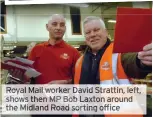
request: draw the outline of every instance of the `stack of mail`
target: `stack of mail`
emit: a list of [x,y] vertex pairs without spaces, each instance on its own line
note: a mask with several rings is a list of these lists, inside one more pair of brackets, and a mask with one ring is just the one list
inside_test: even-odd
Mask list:
[[[25,74],[23,75],[26,76],[28,78],[35,78],[41,75],[41,73],[37,71],[33,68],[34,61],[33,61],[26,59],[18,57],[11,59],[13,58],[10,58],[4,57],[3,61],[1,63],[1,69],[5,69],[10,71],[12,70],[16,70],[21,72]],[[24,78],[20,79],[22,78],[16,78],[15,76],[11,76],[11,74],[9,74],[9,76],[10,78],[22,83],[23,82],[24,84],[25,80]]]

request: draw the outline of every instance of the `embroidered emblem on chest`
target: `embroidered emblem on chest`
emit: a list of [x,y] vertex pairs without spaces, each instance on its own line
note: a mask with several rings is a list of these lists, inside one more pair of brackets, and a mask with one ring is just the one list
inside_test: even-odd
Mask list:
[[101,68],[104,70],[109,70],[110,68],[110,66],[108,62],[104,62],[104,63]]
[[65,59],[65,60],[70,58],[70,56],[66,53],[64,53],[60,55],[60,58]]

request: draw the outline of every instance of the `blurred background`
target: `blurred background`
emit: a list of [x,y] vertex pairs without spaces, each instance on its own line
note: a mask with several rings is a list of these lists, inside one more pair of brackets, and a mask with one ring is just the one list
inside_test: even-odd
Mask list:
[[[24,4],[22,3],[26,0],[21,0],[20,4],[16,4],[14,0],[11,0],[12,4],[10,5],[5,5],[5,4],[4,0],[0,0],[1,4],[1,32],[0,32],[2,40],[1,41],[4,56],[9,56],[13,55],[24,56],[26,57],[26,50],[28,46],[35,45],[32,43],[40,43],[48,40],[48,33],[45,26],[47,22],[49,17],[53,14],[62,14],[65,16],[67,29],[64,38],[65,41],[81,51],[85,48],[84,37],[82,25],[83,19],[87,16],[93,15],[95,16],[99,16],[104,20],[109,34],[109,37],[112,41],[114,38],[114,31],[116,20],[116,15],[117,7],[125,7],[146,8],[152,8],[152,2],[111,2],[97,3],[63,4]],[[129,23],[130,26],[130,22],[125,22]]]

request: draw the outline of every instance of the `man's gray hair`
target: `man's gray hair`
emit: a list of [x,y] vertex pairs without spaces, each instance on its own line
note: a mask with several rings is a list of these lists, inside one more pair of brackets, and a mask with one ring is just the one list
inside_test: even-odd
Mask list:
[[95,20],[99,20],[101,24],[102,28],[106,29],[106,27],[104,21],[99,17],[93,16],[89,16],[85,18],[83,22],[83,26],[90,21]]

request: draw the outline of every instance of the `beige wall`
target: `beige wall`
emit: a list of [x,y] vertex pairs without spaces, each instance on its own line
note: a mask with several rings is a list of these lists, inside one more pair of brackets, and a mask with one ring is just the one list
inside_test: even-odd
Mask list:
[[[8,34],[4,34],[5,43],[12,42],[19,42],[44,41],[48,40],[48,32],[46,31],[45,24],[47,23],[48,19],[51,14],[60,13],[65,15],[66,19],[66,24],[67,28],[66,32],[64,36],[64,40],[68,42],[82,41],[83,43],[84,39],[83,30],[82,31],[82,35],[72,35],[70,13],[69,6],[67,5],[55,5],[49,4],[51,5],[23,5],[11,6],[7,6],[7,13],[6,17],[7,31]],[[107,20],[112,18],[113,19],[117,18],[116,17],[116,7],[121,6],[138,7],[142,7],[149,8],[148,2],[138,3],[137,2],[133,3],[127,2],[128,3],[125,2],[121,3],[115,3],[95,4],[90,4],[89,7],[82,7],[80,8],[81,14],[81,25],[82,27],[82,22],[85,17],[91,15],[99,16],[105,18],[105,22],[109,32],[112,38],[114,37],[114,30],[115,24],[107,23]]]

